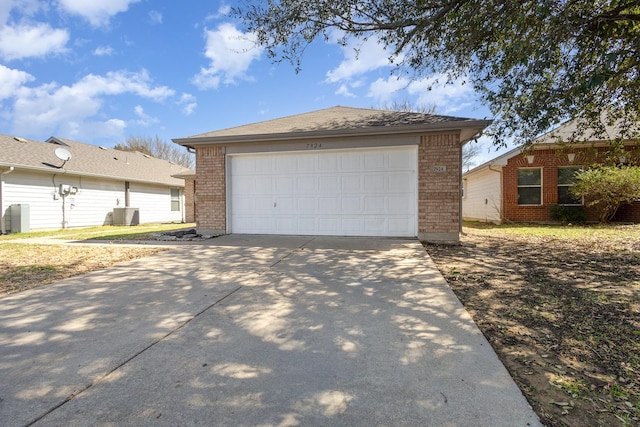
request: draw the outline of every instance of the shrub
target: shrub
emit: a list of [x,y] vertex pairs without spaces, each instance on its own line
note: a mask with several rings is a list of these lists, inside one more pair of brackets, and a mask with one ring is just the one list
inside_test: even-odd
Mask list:
[[574,206],[552,205],[550,209],[551,220],[559,221],[564,224],[571,223],[582,223],[586,222],[586,214],[584,208],[580,206]]
[[604,166],[577,172],[575,178],[575,184],[570,191],[577,197],[583,197],[586,206],[594,208],[600,222],[608,222],[614,217],[619,207],[640,199],[640,167],[636,166]]

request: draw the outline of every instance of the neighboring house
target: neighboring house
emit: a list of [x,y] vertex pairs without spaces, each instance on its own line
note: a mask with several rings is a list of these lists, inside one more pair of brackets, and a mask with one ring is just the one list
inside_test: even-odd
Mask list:
[[177,144],[196,150],[195,210],[199,232],[214,233],[416,237],[431,241],[459,241],[460,224],[461,145],[480,134],[490,121],[415,113],[339,107],[322,110],[176,139]]
[[[171,176],[193,172],[184,167],[137,152],[120,151],[54,137],[42,142],[0,134],[0,194],[1,232],[24,231],[39,229],[54,229],[111,224],[115,222],[125,224],[164,222],[181,222],[185,220],[184,197],[184,180]],[[64,161],[69,153],[71,158]]]
[[[499,223],[504,221],[523,222],[552,222],[551,207],[557,205],[572,207],[584,207],[582,200],[576,200],[571,194],[569,190],[573,183],[573,175],[583,167],[604,162],[622,164],[638,164],[640,153],[637,141],[624,141],[620,152],[614,154],[608,150],[610,140],[597,139],[589,136],[580,138],[574,144],[558,143],[557,137],[566,142],[576,131],[575,122],[570,122],[536,139],[529,150],[523,152],[522,148],[516,148],[463,174],[463,196],[462,209],[463,219]],[[640,222],[640,201],[631,205],[623,206],[618,212],[614,220],[632,222]],[[597,220],[593,211],[585,207],[588,222]],[[616,136],[615,128],[607,128],[607,134]]]

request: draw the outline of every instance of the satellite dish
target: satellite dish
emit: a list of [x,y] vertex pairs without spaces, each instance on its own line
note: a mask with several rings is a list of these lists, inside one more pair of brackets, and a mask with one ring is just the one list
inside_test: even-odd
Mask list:
[[57,158],[63,161],[63,164],[58,168],[62,168],[71,157],[71,154],[67,149],[59,147],[61,148],[56,148],[54,152]]
[[71,158],[71,154],[67,149],[63,148],[56,148],[55,153],[56,157],[65,162],[69,160]]

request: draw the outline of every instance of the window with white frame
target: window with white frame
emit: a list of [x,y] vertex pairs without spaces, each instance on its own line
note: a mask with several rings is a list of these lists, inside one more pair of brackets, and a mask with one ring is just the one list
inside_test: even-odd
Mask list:
[[570,190],[575,183],[575,174],[582,169],[579,167],[562,167],[558,169],[558,205],[582,205],[582,199],[574,196]]
[[178,189],[171,189],[171,211],[174,212],[180,211],[180,204],[181,206],[180,199],[180,190]]
[[542,168],[523,168],[518,170],[518,205],[542,205]]

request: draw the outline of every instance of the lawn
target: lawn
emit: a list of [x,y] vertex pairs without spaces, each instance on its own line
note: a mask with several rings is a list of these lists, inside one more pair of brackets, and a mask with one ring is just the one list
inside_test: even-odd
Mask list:
[[497,226],[470,223],[465,226],[461,246],[424,245],[454,291],[470,313],[544,423],[550,426],[583,426],[640,425],[640,225],[579,227],[507,225]]
[[152,233],[193,227],[193,224],[151,224],[132,227],[117,227],[109,226],[28,233],[12,234],[0,236],[0,296],[25,290],[77,275],[104,268],[119,262],[140,258],[167,249],[161,247],[118,245],[107,245],[84,244],[72,245],[30,243],[28,239],[39,238],[63,239],[77,241],[106,240],[112,242],[127,240],[148,240]]

